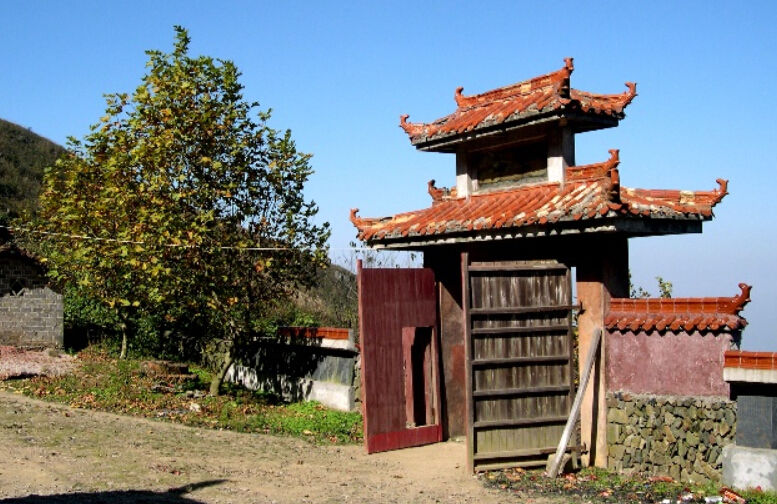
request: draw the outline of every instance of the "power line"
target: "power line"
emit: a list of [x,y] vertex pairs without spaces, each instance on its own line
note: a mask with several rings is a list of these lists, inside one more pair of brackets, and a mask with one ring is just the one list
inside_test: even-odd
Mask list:
[[[127,245],[146,245],[146,242],[140,241],[82,235],[47,231],[26,228],[14,226],[8,226],[0,225],[0,228],[15,232],[35,234],[80,240],[91,241],[108,242]],[[187,248],[210,249],[226,250],[249,251],[276,251],[309,250],[293,247],[257,247],[213,246],[193,245],[166,243],[162,243],[161,246],[172,248]],[[375,249],[364,247],[347,247],[331,248],[327,250],[334,251],[371,251],[376,252]]]

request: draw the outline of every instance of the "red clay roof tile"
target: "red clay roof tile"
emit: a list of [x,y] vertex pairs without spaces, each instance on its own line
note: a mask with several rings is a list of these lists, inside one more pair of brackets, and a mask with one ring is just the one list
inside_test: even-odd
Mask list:
[[610,303],[610,308],[605,320],[605,326],[609,329],[622,331],[628,329],[634,332],[655,330],[661,332],[667,330],[676,331],[682,329],[687,332],[696,330],[703,331],[740,330],[747,324],[747,320],[738,315],[750,300],[751,287],[743,283],[739,283],[740,294],[732,297],[684,298],[663,299],[659,298],[613,298]]
[[346,328],[322,327],[290,327],[287,326],[278,328],[278,334],[285,337],[306,338],[332,339],[339,340],[348,340],[351,334],[350,330]]
[[636,96],[636,84],[627,82],[628,91],[620,94],[595,94],[570,88],[570,76],[574,68],[572,58],[566,58],[564,67],[554,72],[476,95],[466,96],[462,94],[463,87],[457,88],[454,96],[458,107],[453,113],[430,123],[407,123],[408,115],[401,115],[399,124],[409,136],[412,144],[416,145],[432,141],[494,126],[521,121],[529,117],[560,110],[579,110],[585,113],[611,116],[619,119],[623,117],[623,110]]
[[737,350],[730,350],[725,352],[724,357],[724,368],[764,369],[771,370],[777,369],[777,353],[773,352],[753,352]]
[[556,182],[530,185],[458,198],[454,190],[437,189],[432,182],[428,188],[433,200],[433,205],[425,209],[398,214],[388,218],[362,218],[357,216],[358,209],[351,210],[351,220],[358,230],[358,239],[371,243],[423,236],[459,234],[482,230],[506,230],[538,224],[542,226],[557,225],[601,218],[699,220],[709,220],[712,216],[712,209],[727,193],[727,181],[718,179],[720,189],[711,191],[644,190],[620,187],[618,169],[618,150],[611,150],[611,159],[602,163],[567,168],[568,179],[564,185]]

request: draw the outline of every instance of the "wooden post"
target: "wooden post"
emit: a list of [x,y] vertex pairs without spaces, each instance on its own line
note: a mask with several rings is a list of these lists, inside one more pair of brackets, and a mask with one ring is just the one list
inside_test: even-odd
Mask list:
[[548,473],[548,477],[555,478],[558,474],[562,459],[570,438],[573,428],[577,422],[584,393],[587,388],[588,381],[598,352],[601,335],[601,330],[596,330],[594,335],[585,361],[584,370],[572,408],[556,452]]
[[[587,355],[595,330],[604,330],[604,318],[609,308],[610,297],[628,297],[628,245],[626,237],[614,236],[606,239],[598,238],[585,248],[588,253],[577,266],[577,291],[578,299],[583,308],[578,319],[578,355]],[[607,468],[607,446],[606,431],[607,417],[606,398],[607,388],[605,379],[607,352],[607,337],[603,331],[599,350],[601,358],[595,361],[591,379],[592,384],[584,393],[580,412],[581,442],[588,447],[588,453],[582,457],[583,465]],[[584,370],[580,361],[579,374],[583,374]]]

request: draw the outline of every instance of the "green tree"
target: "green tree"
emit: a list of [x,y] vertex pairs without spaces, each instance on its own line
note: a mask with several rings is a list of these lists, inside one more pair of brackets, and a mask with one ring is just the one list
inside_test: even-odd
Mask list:
[[[657,282],[658,292],[659,293],[658,297],[663,298],[672,298],[673,292],[673,282],[665,280],[662,276],[656,276],[655,278]],[[652,294],[641,286],[635,286],[631,280],[631,274],[629,271],[629,290],[631,298],[648,298],[653,297]]]
[[312,171],[308,155],[298,152],[289,131],[279,132],[266,125],[271,113],[244,99],[237,69],[230,61],[188,56],[189,36],[185,29],[175,26],[176,38],[172,54],[148,50],[147,72],[134,93],[106,94],[106,113],[82,141],[70,137],[67,154],[45,173],[40,205],[38,231],[46,232],[43,245],[54,277],[75,284],[113,310],[125,324],[124,350],[126,346],[126,322],[139,313],[161,313],[168,321],[183,320],[203,327],[225,342],[225,363],[210,389],[215,394],[233,357],[235,345],[251,335],[252,324],[274,303],[287,297],[296,286],[308,284],[327,257],[328,224],[315,225],[316,204],[303,198],[304,185]]

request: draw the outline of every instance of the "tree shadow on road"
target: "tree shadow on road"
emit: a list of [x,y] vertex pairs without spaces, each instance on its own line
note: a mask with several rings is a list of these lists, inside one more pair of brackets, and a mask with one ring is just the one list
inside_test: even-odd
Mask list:
[[0,504],[124,504],[204,504],[200,501],[183,496],[198,489],[220,484],[228,480],[218,479],[191,484],[161,492],[146,490],[122,490],[99,492],[72,493],[49,495],[33,495],[4,499],[0,499]]

